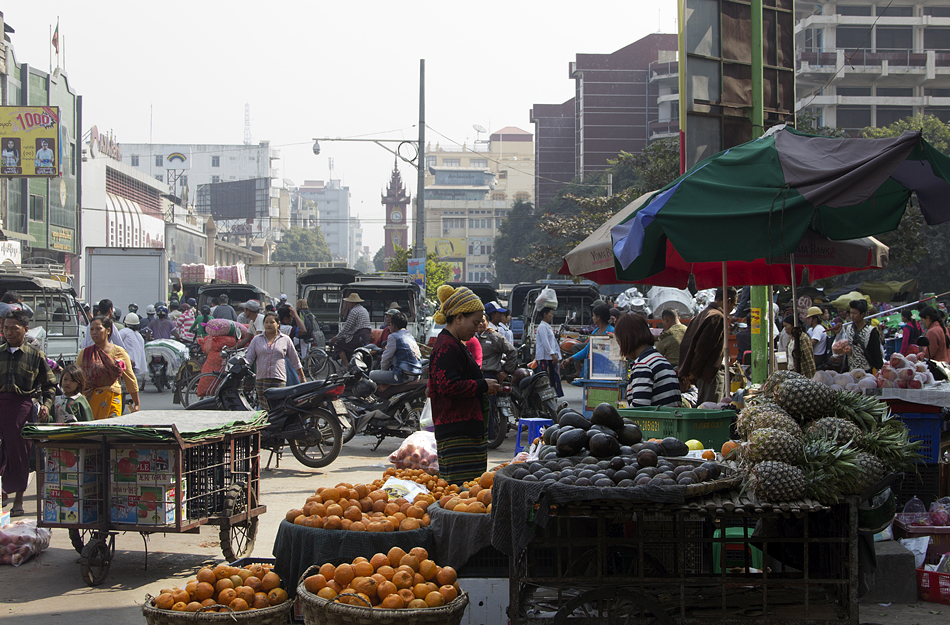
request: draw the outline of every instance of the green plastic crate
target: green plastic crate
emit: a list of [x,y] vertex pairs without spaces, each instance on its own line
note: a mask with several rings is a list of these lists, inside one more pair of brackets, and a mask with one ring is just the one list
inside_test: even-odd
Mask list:
[[624,419],[639,426],[643,434],[644,439],[674,437],[684,442],[693,439],[701,441],[706,448],[719,450],[726,441],[731,440],[731,425],[737,413],[731,410],[714,410],[662,407],[653,406],[618,410]]

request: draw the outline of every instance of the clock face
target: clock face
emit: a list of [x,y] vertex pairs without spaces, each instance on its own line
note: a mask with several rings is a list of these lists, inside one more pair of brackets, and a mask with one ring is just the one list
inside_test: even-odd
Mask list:
[[401,222],[403,217],[401,212],[397,210],[395,210],[391,212],[391,220],[396,223]]

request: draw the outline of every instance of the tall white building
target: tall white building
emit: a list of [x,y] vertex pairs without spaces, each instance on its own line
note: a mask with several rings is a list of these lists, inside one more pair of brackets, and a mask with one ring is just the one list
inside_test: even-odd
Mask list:
[[317,224],[322,232],[333,256],[333,260],[346,262],[350,266],[354,266],[356,259],[355,253],[351,254],[353,247],[351,242],[350,192],[349,187],[341,185],[341,181],[332,179],[328,182],[317,180],[306,180],[298,189],[298,193],[305,199],[316,203]]
[[795,45],[796,49],[796,110],[813,112],[821,125],[858,131],[868,126],[883,127],[903,118],[921,114],[933,114],[945,122],[950,121],[950,0],[836,0],[815,0],[796,3]]

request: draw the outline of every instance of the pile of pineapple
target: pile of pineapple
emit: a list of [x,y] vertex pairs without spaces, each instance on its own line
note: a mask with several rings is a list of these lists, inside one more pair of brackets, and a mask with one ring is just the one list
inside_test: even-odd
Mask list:
[[880,480],[885,474],[913,469],[921,442],[910,442],[907,428],[899,419],[893,418],[884,402],[852,392],[837,392],[826,386],[793,372],[780,371],[772,375],[764,385],[760,397],[746,406],[738,416],[737,429],[743,441],[740,448],[740,458],[747,471],[747,486],[760,500],[772,502],[792,501],[807,497],[828,504],[835,503],[840,496],[860,493]]

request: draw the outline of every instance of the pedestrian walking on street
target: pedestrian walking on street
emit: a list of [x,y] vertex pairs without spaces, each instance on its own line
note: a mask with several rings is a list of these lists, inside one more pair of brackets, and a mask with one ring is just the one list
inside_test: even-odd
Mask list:
[[287,370],[285,359],[288,359],[290,364],[296,372],[300,383],[306,382],[299,357],[291,339],[279,331],[279,320],[276,313],[266,313],[264,317],[264,332],[254,337],[249,344],[246,353],[246,358],[250,366],[257,362],[256,373],[256,390],[262,409],[267,409],[264,391],[268,388],[284,387],[287,382]]
[[132,401],[131,413],[139,410],[139,389],[131,361],[127,352],[110,341],[115,328],[110,317],[98,316],[89,324],[89,332],[94,344],[81,351],[76,362],[86,377],[86,385],[83,392],[92,407],[94,420],[117,417],[122,414],[122,391],[121,382],[125,384],[126,389]]
[[53,406],[56,386],[56,379],[49,366],[45,355],[24,341],[28,327],[28,315],[24,311],[14,310],[7,313],[3,320],[3,341],[0,345],[0,479],[2,483],[4,500],[9,493],[15,493],[11,516],[23,516],[23,494],[27,486],[29,474],[29,462],[32,449],[32,443],[21,436],[21,430],[31,417],[34,409],[33,397],[38,395],[39,403],[36,416],[41,420],[46,420]]
[[560,355],[560,348],[557,343],[551,324],[553,322],[555,308],[546,307],[537,313],[538,324],[536,333],[535,358],[539,371],[547,372],[552,386],[555,390],[558,397],[562,397],[564,394],[561,383],[558,366]]

